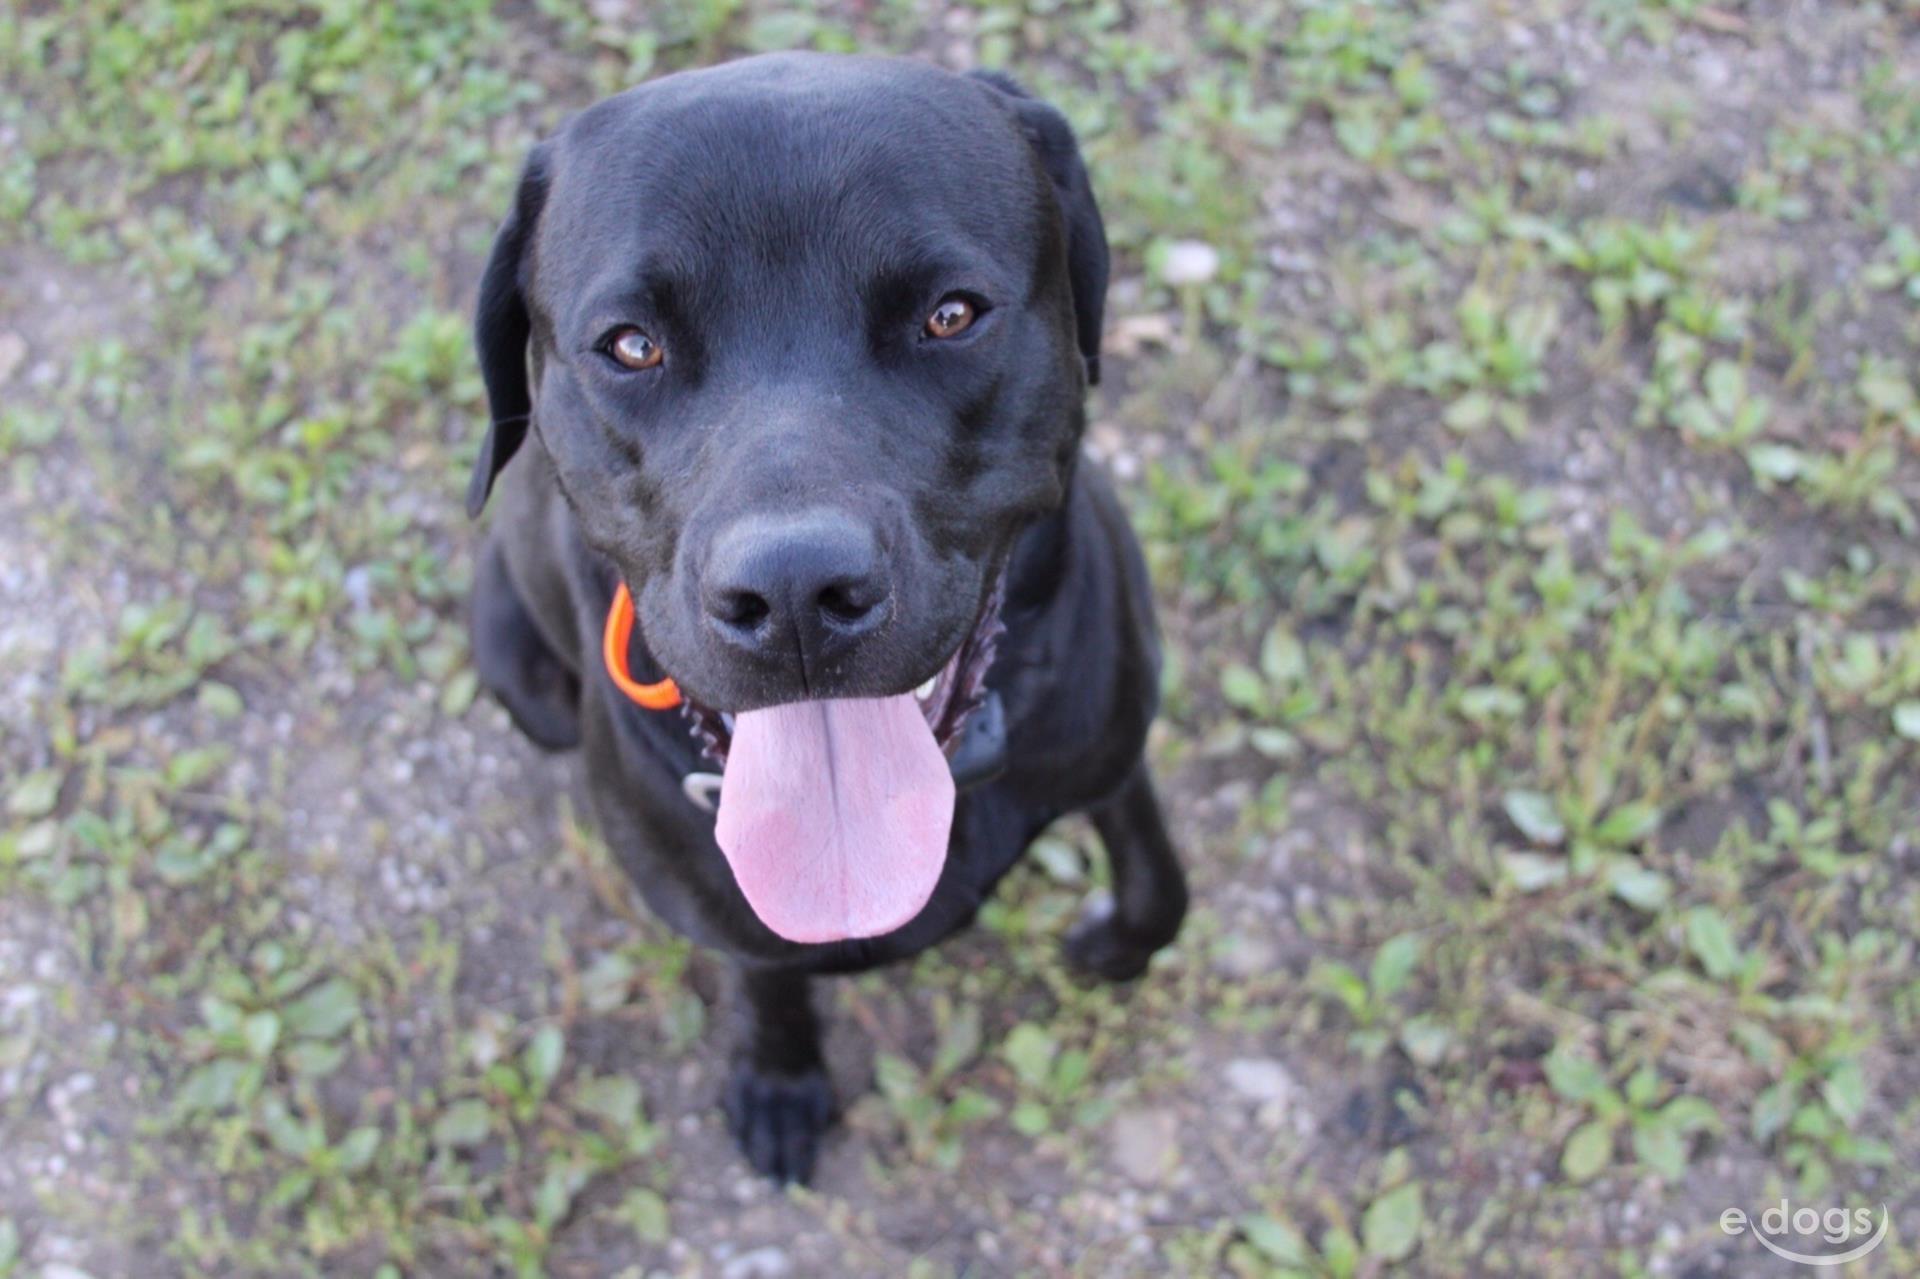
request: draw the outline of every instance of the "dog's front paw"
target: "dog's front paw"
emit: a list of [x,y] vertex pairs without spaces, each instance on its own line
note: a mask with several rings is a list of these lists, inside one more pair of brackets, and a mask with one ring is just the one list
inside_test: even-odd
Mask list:
[[1069,967],[1085,977],[1112,982],[1130,981],[1144,973],[1157,947],[1142,943],[1124,934],[1115,920],[1109,917],[1082,922],[1069,933],[1063,944],[1064,957]]
[[1151,929],[1151,934],[1126,926],[1114,912],[1111,900],[1099,894],[1087,907],[1080,922],[1070,931],[1063,943],[1064,958],[1070,968],[1082,977],[1116,983],[1133,980],[1144,973],[1153,955],[1172,940],[1180,919],[1175,915],[1170,926]]
[[831,1085],[824,1071],[816,1069],[796,1075],[760,1071],[744,1060],[735,1063],[725,1090],[723,1105],[734,1139],[756,1171],[777,1181],[805,1183],[811,1175],[823,1134],[833,1122],[835,1106]]

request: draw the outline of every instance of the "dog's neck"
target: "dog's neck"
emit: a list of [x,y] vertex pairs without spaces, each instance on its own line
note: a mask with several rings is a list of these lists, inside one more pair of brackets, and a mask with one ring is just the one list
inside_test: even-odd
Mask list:
[[1027,526],[1015,537],[1008,561],[1005,607],[1011,613],[1020,613],[1041,608],[1053,599],[1059,589],[1070,559],[1071,513],[1076,496],[1074,490],[1078,479],[1078,453],[1069,465],[1062,486],[1062,499],[1055,509]]

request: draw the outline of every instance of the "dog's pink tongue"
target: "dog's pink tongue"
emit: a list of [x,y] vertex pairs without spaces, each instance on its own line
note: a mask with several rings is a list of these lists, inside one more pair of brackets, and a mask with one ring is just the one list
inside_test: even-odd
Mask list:
[[914,697],[808,701],[740,714],[734,724],[717,816],[716,838],[753,910],[771,930],[790,941],[814,943],[882,935],[910,921],[929,899],[944,863],[955,802],[953,776]]

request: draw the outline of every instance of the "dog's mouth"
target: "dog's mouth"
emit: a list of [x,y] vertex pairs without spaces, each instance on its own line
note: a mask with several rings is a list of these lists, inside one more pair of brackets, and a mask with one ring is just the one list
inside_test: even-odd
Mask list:
[[757,917],[775,934],[798,943],[825,943],[884,935],[907,924],[925,908],[944,867],[958,793],[952,753],[966,723],[986,698],[985,678],[1004,627],[999,617],[1003,585],[997,581],[980,607],[968,635],[939,670],[915,690],[890,696],[809,700],[727,715],[692,702],[683,703],[696,735],[722,770],[714,834],[740,889]]
[[[985,680],[1005,629],[1001,616],[1004,593],[1004,575],[987,594],[966,637],[942,667],[913,691],[912,695],[943,754],[951,755],[970,716],[979,709],[986,695]],[[727,763],[737,717],[683,696],[680,709],[703,753],[723,770]]]

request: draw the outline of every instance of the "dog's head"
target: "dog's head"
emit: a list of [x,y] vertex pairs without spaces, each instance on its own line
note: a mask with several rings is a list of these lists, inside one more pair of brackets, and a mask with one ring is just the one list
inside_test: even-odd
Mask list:
[[485,273],[476,324],[493,421],[472,482],[474,511],[531,427],[585,536],[630,586],[644,643],[727,754],[715,837],[749,903],[769,929],[796,943],[878,936],[912,920],[933,892],[945,862],[956,790],[945,755],[979,693],[995,629],[998,584],[1020,531],[1064,501],[1081,432],[1083,387],[1095,373],[1107,260],[1103,230],[1071,132],[1059,114],[1007,82],[893,60],[788,54],[666,78],[587,109],[534,151]]
[[632,590],[644,645],[690,700],[737,713],[811,698],[886,698],[937,683],[977,629],[1016,535],[1062,502],[1078,448],[1084,386],[1096,376],[1108,256],[1101,221],[1070,128],[1058,112],[998,76],[962,76],[905,60],[799,54],[763,57],[664,78],[587,108],[534,150],[484,275],[476,327],[493,422],[473,476],[468,505],[477,512],[531,425],[590,544],[613,563]]

